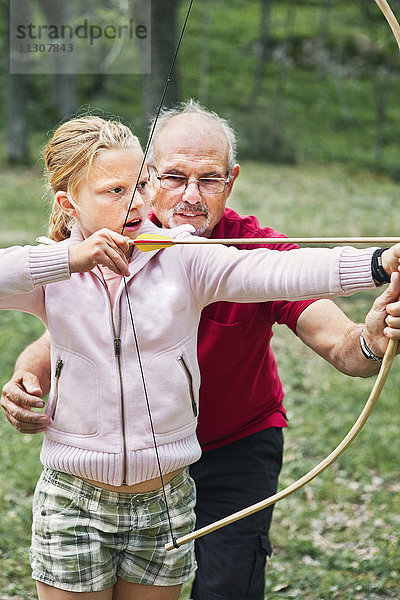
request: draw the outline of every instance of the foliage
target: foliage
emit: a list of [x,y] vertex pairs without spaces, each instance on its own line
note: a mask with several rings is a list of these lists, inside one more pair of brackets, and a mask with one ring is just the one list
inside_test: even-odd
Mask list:
[[[235,128],[238,132],[238,152],[239,156],[243,156],[250,160],[267,161],[271,163],[283,163],[291,164],[296,162],[296,158],[295,145],[289,141],[285,134],[285,130],[280,118],[279,107],[255,108],[250,114],[245,112],[239,114],[232,118]],[[269,118],[264,118],[265,114]]]
[[[339,161],[387,172],[394,176],[400,176],[398,149],[400,110],[398,100],[400,87],[398,50],[389,27],[373,0],[351,1],[269,0],[270,18],[261,27],[261,0],[205,0],[194,3],[173,79],[179,78],[183,99],[190,97],[200,98],[206,105],[232,120],[239,130],[241,159],[247,158],[286,162],[309,160]],[[82,75],[78,76],[77,109],[100,110],[106,115],[118,115],[127,122],[132,123],[144,142],[147,124],[143,109],[144,77],[139,75]],[[68,115],[60,114],[52,93],[57,84],[57,77],[36,76],[30,79],[29,126],[31,132],[48,130]],[[180,1],[180,24],[182,24],[188,4],[185,0]],[[395,14],[400,15],[400,0],[390,0]],[[6,61],[4,52],[1,82],[5,88]],[[0,18],[0,29],[5,30],[5,18]],[[171,102],[167,94],[165,104]],[[257,81],[259,71],[262,80]]]
[[[399,92],[398,50],[386,22],[374,2],[366,11],[364,2],[311,2],[306,0],[270,2],[270,20],[260,33],[261,2],[219,1],[208,5],[210,11],[208,93],[206,103],[218,112],[230,116],[243,140],[240,158],[253,158],[258,150],[260,158],[271,162],[308,159],[341,161],[395,172],[398,167],[397,138],[398,104],[396,100]],[[181,56],[184,96],[201,96],[199,73],[196,67],[201,61],[201,42],[205,35],[202,14],[205,8],[198,4],[194,11]],[[266,46],[260,95],[256,95],[256,66],[264,39]],[[384,114],[377,114],[379,94],[384,95]],[[383,137],[383,152],[378,151],[378,135]],[[393,9],[399,11],[400,3],[391,2]]]

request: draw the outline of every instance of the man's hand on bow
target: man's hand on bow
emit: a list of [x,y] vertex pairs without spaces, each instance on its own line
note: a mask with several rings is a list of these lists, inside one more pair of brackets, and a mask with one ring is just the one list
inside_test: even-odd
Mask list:
[[[382,357],[387,347],[388,339],[400,339],[400,273],[393,273],[390,284],[387,288],[374,302],[371,309],[367,315],[365,321],[364,338],[368,346],[374,354]],[[400,347],[397,352],[400,353]]]

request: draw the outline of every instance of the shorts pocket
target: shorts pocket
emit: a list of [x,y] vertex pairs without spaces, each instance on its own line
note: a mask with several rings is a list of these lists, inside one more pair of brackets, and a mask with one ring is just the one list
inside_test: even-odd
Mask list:
[[70,494],[60,487],[52,483],[39,480],[38,484],[35,491],[33,501],[33,512],[34,520],[42,518],[58,516],[65,516],[74,511],[77,505],[79,496],[78,492],[74,494]]

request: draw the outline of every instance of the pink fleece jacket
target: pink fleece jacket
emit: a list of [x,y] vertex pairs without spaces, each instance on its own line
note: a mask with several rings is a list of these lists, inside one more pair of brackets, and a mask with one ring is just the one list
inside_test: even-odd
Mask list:
[[[17,247],[0,250],[0,308],[21,310],[37,315],[49,329],[52,339],[52,387],[47,408],[53,422],[45,433],[41,459],[45,466],[113,485],[134,484],[159,475],[138,359],[122,281],[112,308],[106,284],[98,267],[87,273],[69,275],[68,246],[83,240],[79,228],[74,228],[70,239],[53,246]],[[201,453],[195,436],[200,378],[196,354],[198,324],[203,307],[215,301],[256,302],[279,299],[300,299],[344,295],[375,287],[371,274],[372,249],[357,250],[349,247],[331,249],[305,249],[282,252],[262,249],[249,251],[223,246],[178,246],[146,253],[134,250],[127,282],[146,387],[149,399],[162,470],[167,473],[196,461]],[[157,233],[161,230],[147,221],[142,231]],[[167,231],[168,236],[176,236],[182,228]]]

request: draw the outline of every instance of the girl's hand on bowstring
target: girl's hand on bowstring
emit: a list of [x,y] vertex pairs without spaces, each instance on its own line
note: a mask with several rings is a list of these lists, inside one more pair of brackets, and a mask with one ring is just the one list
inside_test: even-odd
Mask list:
[[131,247],[129,238],[111,230],[105,228],[96,232],[82,242],[69,247],[69,265],[71,273],[91,271],[95,266],[100,265],[105,266],[120,275],[130,276],[127,255]]

